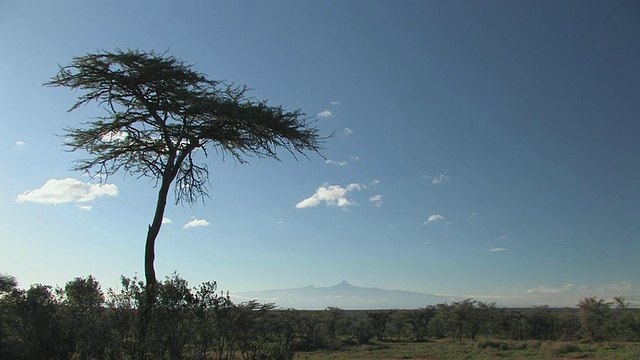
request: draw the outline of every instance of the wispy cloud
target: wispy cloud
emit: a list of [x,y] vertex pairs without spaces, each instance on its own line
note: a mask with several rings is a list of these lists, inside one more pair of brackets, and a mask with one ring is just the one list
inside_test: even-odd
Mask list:
[[528,294],[559,294],[569,292],[575,289],[575,288],[574,284],[569,283],[562,287],[556,288],[551,288],[543,286],[542,285],[535,288],[530,289],[526,290],[527,295]]
[[632,306],[640,306],[640,287],[626,281],[618,283],[600,284],[581,284],[567,283],[564,285],[540,285],[536,287],[530,288],[519,286],[509,293],[488,295],[484,294],[474,294],[456,295],[465,298],[472,298],[483,301],[492,301],[508,307],[521,306],[544,305],[552,307],[575,307],[581,298],[596,296],[611,301],[614,296],[624,296],[626,300],[630,302]]
[[126,139],[128,135],[127,132],[121,131],[111,131],[101,136],[101,141],[106,142],[118,142],[122,141]]
[[357,183],[352,183],[345,187],[338,185],[330,185],[326,183],[318,188],[314,194],[296,204],[295,208],[305,208],[314,207],[324,202],[328,206],[335,206],[345,208],[354,205],[354,201],[348,199],[345,195],[354,190],[359,190],[363,187]]
[[487,250],[489,252],[493,253],[500,252],[504,252],[508,251],[508,249],[500,247],[496,248],[492,248]]
[[608,284],[601,287],[600,292],[603,293],[611,293],[620,295],[622,294],[626,294],[632,291],[633,291],[633,285],[628,281],[623,281],[619,283]]
[[383,204],[383,196],[379,194],[377,195],[375,195],[369,198],[369,202],[373,204],[376,207],[381,207]]
[[322,111],[318,113],[317,112],[317,116],[326,118],[331,117],[332,117],[333,114],[332,113],[330,110],[327,109]]
[[32,202],[51,205],[74,202],[81,203],[94,201],[98,197],[112,197],[118,195],[118,189],[116,185],[112,184],[100,184],[84,183],[76,179],[70,178],[62,179],[50,179],[44,185],[39,188],[26,191],[15,198],[16,202]]
[[333,165],[344,166],[348,165],[348,162],[346,161],[340,161],[330,160],[331,159],[327,160],[326,159],[325,163]]
[[431,184],[441,184],[447,181],[450,177],[443,174],[436,176],[429,176],[425,175],[422,177],[431,181]]
[[25,144],[25,142],[20,140],[18,141],[16,141],[15,145],[20,146],[24,146]]
[[334,106],[340,105],[342,103],[339,101],[331,101],[330,104]]
[[77,207],[79,208],[78,209],[85,211],[87,211],[87,212],[92,210],[92,206],[88,205],[81,205]]
[[169,218],[163,217],[162,220],[162,224],[171,224],[172,222]]
[[357,162],[360,161],[360,157],[358,156],[352,156],[348,158],[351,160],[353,160]]
[[444,220],[444,217],[438,214],[434,214],[429,217],[426,223],[432,223]]
[[347,136],[351,135],[355,132],[352,129],[348,128],[344,128],[342,132],[342,135]]
[[203,226],[208,226],[209,224],[209,222],[203,219],[195,219],[193,220],[188,222],[182,227],[185,229],[186,229]]

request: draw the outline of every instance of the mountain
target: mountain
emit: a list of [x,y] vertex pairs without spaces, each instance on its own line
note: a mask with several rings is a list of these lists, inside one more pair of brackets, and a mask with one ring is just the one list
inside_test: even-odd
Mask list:
[[331,306],[349,310],[401,309],[414,309],[434,304],[461,300],[453,297],[426,294],[399,290],[387,290],[378,288],[358,287],[343,281],[336,285],[328,287],[318,287],[310,286],[301,288],[244,292],[231,295],[233,302],[246,302],[254,299],[261,303],[272,303],[279,307],[312,310],[321,310]]

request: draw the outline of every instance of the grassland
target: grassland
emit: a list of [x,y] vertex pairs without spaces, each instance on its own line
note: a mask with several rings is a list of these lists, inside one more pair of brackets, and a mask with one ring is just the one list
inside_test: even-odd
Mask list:
[[338,349],[296,353],[294,358],[301,360],[347,360],[382,359],[386,360],[405,359],[435,360],[458,359],[478,360],[487,359],[538,359],[542,360],[551,359],[609,359],[613,360],[640,359],[640,343],[634,342],[609,342],[599,343],[577,342],[541,341],[503,341],[499,340],[455,341],[447,339],[424,342],[379,342],[363,345],[344,347]]

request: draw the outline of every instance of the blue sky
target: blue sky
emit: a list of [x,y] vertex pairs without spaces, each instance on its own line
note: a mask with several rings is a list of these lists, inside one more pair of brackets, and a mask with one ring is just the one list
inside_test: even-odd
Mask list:
[[81,153],[64,152],[62,130],[104,113],[93,105],[67,113],[79,93],[41,86],[73,57],[102,49],[126,48],[164,51],[181,58],[212,79],[224,79],[253,87],[252,96],[315,116],[321,135],[333,134],[321,156],[311,155],[310,161],[283,156],[281,161],[253,159],[247,166],[226,162],[212,154],[207,161],[211,170],[210,200],[192,207],[169,205],[157,245],[156,270],[161,278],[176,271],[195,285],[211,279],[230,292],[332,285],[344,280],[359,286],[465,296],[522,304],[576,304],[581,297],[623,295],[640,305],[640,148],[638,144],[640,104],[640,9],[635,2],[569,1],[400,1],[292,1],[93,2],[3,1],[0,5],[0,215],[0,272],[15,275],[23,287],[36,282],[61,285],[75,277],[93,274],[106,287],[117,285],[120,276],[143,275],[143,241],[153,214],[156,192],[152,181],[119,174],[108,179],[106,187],[97,187],[91,179],[69,170]]

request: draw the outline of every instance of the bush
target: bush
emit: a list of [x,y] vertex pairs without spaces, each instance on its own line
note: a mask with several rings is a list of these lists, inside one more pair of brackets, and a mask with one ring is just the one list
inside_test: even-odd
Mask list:
[[581,349],[576,345],[572,343],[563,343],[558,345],[555,349],[555,350],[557,354],[564,354],[581,351]]
[[510,350],[511,348],[507,343],[503,341],[491,340],[485,340],[478,343],[478,347],[481,349],[494,348],[492,349],[503,350]]

